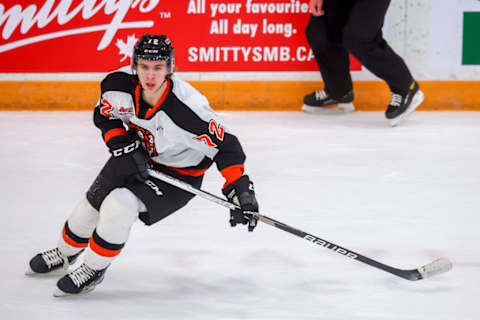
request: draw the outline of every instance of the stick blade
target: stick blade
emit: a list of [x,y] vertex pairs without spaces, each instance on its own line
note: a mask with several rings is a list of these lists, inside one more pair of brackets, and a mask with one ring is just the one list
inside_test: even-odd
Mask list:
[[450,271],[452,268],[452,262],[449,260],[445,258],[440,258],[430,263],[419,268],[418,270],[421,275],[423,279],[434,276],[438,274],[444,273]]

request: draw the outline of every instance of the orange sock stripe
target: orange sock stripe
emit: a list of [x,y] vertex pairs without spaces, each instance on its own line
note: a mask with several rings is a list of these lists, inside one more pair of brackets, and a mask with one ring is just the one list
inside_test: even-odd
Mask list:
[[93,241],[93,236],[91,239],[90,237],[89,245],[92,250],[99,255],[105,257],[114,257],[118,255],[121,251],[123,249],[115,250],[110,250],[102,247]]
[[80,243],[76,242],[67,236],[65,226],[62,231],[62,236],[65,242],[71,246],[72,246],[76,248],[84,248],[88,246],[88,243]]

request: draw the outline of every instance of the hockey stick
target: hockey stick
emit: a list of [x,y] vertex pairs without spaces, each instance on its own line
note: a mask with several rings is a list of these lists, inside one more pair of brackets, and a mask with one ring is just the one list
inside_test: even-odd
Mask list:
[[[449,271],[452,267],[452,263],[447,258],[440,258],[430,263],[416,269],[405,270],[386,265],[377,261],[313,235],[297,229],[258,213],[254,213],[260,221],[304,239],[315,244],[333,251],[347,257],[364,263],[373,267],[377,268],[405,279],[413,281],[423,279]],[[163,181],[205,199],[230,209],[239,209],[239,207],[217,196],[197,188],[185,182],[160,172],[153,170],[149,170],[149,175]]]

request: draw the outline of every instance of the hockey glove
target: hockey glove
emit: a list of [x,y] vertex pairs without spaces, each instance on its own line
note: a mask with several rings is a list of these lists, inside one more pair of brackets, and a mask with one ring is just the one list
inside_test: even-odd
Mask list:
[[110,151],[115,163],[115,171],[117,176],[122,178],[124,183],[132,182],[137,180],[142,182],[149,178],[148,172],[149,164],[149,158],[145,150],[141,147],[141,143],[136,136],[136,133],[129,133],[124,140],[110,147]]
[[254,213],[258,213],[259,211],[258,204],[255,195],[253,183],[249,179],[248,175],[244,175],[234,182],[226,186],[221,192],[227,197],[228,201],[241,207],[240,209],[230,210],[230,224],[233,228],[238,224],[248,224],[248,231],[253,231],[257,224],[258,218]]

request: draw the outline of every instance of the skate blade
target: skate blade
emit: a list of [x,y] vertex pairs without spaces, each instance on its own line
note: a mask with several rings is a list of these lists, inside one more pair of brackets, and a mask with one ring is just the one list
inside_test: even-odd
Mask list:
[[52,271],[45,273],[38,273],[32,270],[30,266],[28,266],[26,272],[25,270],[25,275],[29,277],[45,278],[56,277],[60,277],[66,275],[68,272],[69,271],[62,268]]
[[331,106],[324,107],[312,106],[304,104],[302,107],[302,111],[307,113],[318,114],[340,114],[349,113],[355,111],[355,109],[353,103],[339,103],[339,104]]
[[390,120],[390,123],[392,127],[394,127],[400,123],[402,121],[411,113],[416,110],[417,107],[422,103],[424,99],[424,95],[422,91],[419,90],[414,96],[410,105],[404,113],[395,118]]
[[85,294],[90,292],[94,290],[94,286],[92,287],[90,287],[80,292],[75,294],[69,293],[67,293],[61,290],[57,287],[53,293],[53,296],[57,298],[72,296],[77,296]]
[[57,270],[46,273],[37,273],[30,269],[25,272],[25,276],[33,278],[56,278],[61,277],[67,274],[69,272],[67,271],[61,270]]
[[26,272],[25,270],[25,275],[28,276],[33,276],[39,274],[35,272],[30,268],[32,267],[28,266]]
[[57,288],[56,288],[54,292],[53,291],[53,296],[59,298],[57,297],[62,297],[71,296],[72,294],[64,292],[61,290]]

